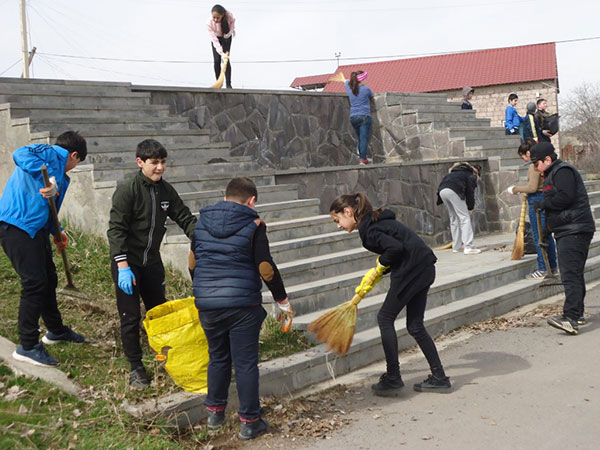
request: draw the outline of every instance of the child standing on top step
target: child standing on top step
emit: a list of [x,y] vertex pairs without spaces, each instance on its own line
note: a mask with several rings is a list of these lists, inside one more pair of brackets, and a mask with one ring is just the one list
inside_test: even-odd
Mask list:
[[[432,373],[425,381],[414,385],[415,390],[421,392],[449,392],[451,388],[450,380],[445,373],[433,340],[424,327],[424,317],[428,291],[435,279],[435,263],[437,259],[433,252],[417,234],[395,219],[393,211],[381,209],[374,210],[367,196],[362,193],[339,196],[330,207],[330,215],[339,227],[349,232],[358,229],[364,248],[380,255],[376,269],[381,277],[385,273],[391,272],[391,285],[383,304],[377,315],[386,362],[387,370],[371,388],[375,395],[382,396],[396,395],[404,385],[399,369],[397,335],[394,323],[400,312],[406,307],[406,317],[407,331],[417,342],[428,362]],[[355,292],[369,291],[368,281],[371,271],[368,272]]]
[[[40,366],[56,366],[59,362],[48,353],[39,339],[39,320],[41,316],[48,330],[42,341],[47,344],[62,342],[84,343],[86,339],[63,324],[56,297],[57,277],[49,237],[52,233],[58,252],[67,247],[67,235],[52,226],[48,198],[55,198],[57,211],[63,202],[70,180],[66,174],[87,157],[87,145],[85,139],[76,132],[68,131],[57,137],[55,145],[36,144],[19,148],[13,154],[13,160],[16,166],[5,187],[0,202],[0,243],[20,278],[22,286],[18,318],[20,344],[12,355],[17,360]],[[47,166],[52,186],[45,188],[41,171],[43,165]]]
[[196,261],[193,280],[195,303],[199,311],[199,317],[209,345],[208,392],[205,402],[208,410],[208,428],[215,429],[223,426],[233,363],[239,400],[238,414],[242,425],[238,437],[243,440],[251,439],[266,431],[269,425],[261,416],[262,412],[259,399],[259,372],[258,365],[259,335],[266,313],[262,306],[262,279],[272,293],[276,307],[284,324],[282,331],[288,330],[294,314],[278,270],[270,254],[265,224],[260,219],[255,209],[258,193],[254,182],[247,178],[233,178],[226,187],[225,200],[202,209],[196,227],[192,245]]
[[116,288],[117,306],[120,319],[123,349],[131,367],[130,378],[130,386],[141,390],[149,387],[150,381],[142,362],[142,350],[140,344],[140,296],[147,310],[165,302],[165,273],[159,249],[165,230],[165,222],[168,216],[181,227],[189,238],[192,238],[196,219],[171,185],[162,178],[166,167],[167,150],[159,143],[151,138],[138,143],[136,154],[136,161],[140,169],[137,173],[119,182],[112,198],[112,207],[110,213],[108,236],[111,258],[111,272]]

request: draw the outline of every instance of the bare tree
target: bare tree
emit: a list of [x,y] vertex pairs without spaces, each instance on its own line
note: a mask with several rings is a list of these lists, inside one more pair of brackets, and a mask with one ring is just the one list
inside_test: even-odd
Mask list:
[[591,84],[585,82],[574,89],[572,96],[567,99],[563,108],[562,113],[565,124],[569,128],[568,133],[573,135],[583,144],[590,144],[597,149],[600,148],[600,84]]

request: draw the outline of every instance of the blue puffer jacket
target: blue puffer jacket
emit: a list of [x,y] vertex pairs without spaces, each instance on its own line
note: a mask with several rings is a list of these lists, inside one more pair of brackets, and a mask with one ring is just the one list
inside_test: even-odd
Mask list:
[[202,209],[194,233],[194,249],[196,260],[196,266],[194,271],[193,290],[198,311],[203,311],[224,308],[238,308],[256,305],[262,302],[261,290],[262,282],[254,260],[252,240],[257,227],[255,220],[259,218],[255,210],[244,205],[228,201],[224,201]]
[[16,166],[5,187],[0,202],[0,221],[13,225],[25,231],[33,238],[41,229],[45,228],[53,234],[55,231],[49,219],[49,209],[48,200],[42,197],[39,191],[44,185],[41,170],[41,165],[46,165],[50,177],[55,176],[60,195],[56,199],[57,210],[60,208],[70,182],[69,178],[64,171],[68,158],[69,152],[61,147],[44,144],[35,144],[17,149],[13,154],[13,159]]

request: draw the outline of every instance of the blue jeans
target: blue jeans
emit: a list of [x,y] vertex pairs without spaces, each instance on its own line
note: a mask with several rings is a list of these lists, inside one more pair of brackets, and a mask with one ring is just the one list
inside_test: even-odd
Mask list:
[[349,117],[353,127],[358,138],[359,144],[359,155],[360,159],[367,159],[368,142],[370,137],[372,122],[372,117],[365,115],[357,115]]
[[[538,268],[541,272],[546,270],[546,265],[542,255],[542,251],[538,245],[539,239],[539,232],[537,224],[537,218],[536,213],[533,207],[533,203],[544,200],[542,191],[538,191],[533,194],[528,194],[527,198],[529,209],[529,218],[534,238],[536,244]],[[547,249],[547,254],[551,270],[557,268],[556,247],[555,242],[551,234],[549,240],[549,245]],[[542,210],[541,215],[541,222],[543,230],[546,226],[545,219],[545,214]]]
[[262,325],[267,313],[261,305],[251,307],[232,309],[221,309],[199,312],[199,317],[207,339],[209,350],[209,360],[207,376],[208,386],[208,391],[205,403],[207,407],[224,408],[227,404],[233,362],[239,401],[239,408],[238,413],[240,418],[251,420],[260,417],[261,413],[259,398],[259,371],[258,367],[259,351],[259,335]]

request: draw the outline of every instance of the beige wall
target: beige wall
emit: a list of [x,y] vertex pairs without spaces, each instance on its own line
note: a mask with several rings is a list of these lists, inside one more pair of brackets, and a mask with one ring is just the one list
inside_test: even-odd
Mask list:
[[[491,119],[491,126],[503,126],[505,114],[505,110],[508,103],[508,94],[515,92],[519,97],[519,101],[517,105],[517,112],[523,117],[526,113],[526,106],[528,102],[536,102],[538,98],[545,98],[548,104],[547,111],[551,113],[558,112],[557,80],[544,80],[539,81],[479,87],[475,87],[475,91],[472,101],[473,107],[476,111],[476,116],[480,118],[487,118]],[[447,94],[450,101],[462,101],[462,89],[457,90],[439,91]],[[558,143],[560,132],[557,136],[553,137],[552,142],[557,149],[560,147]]]

